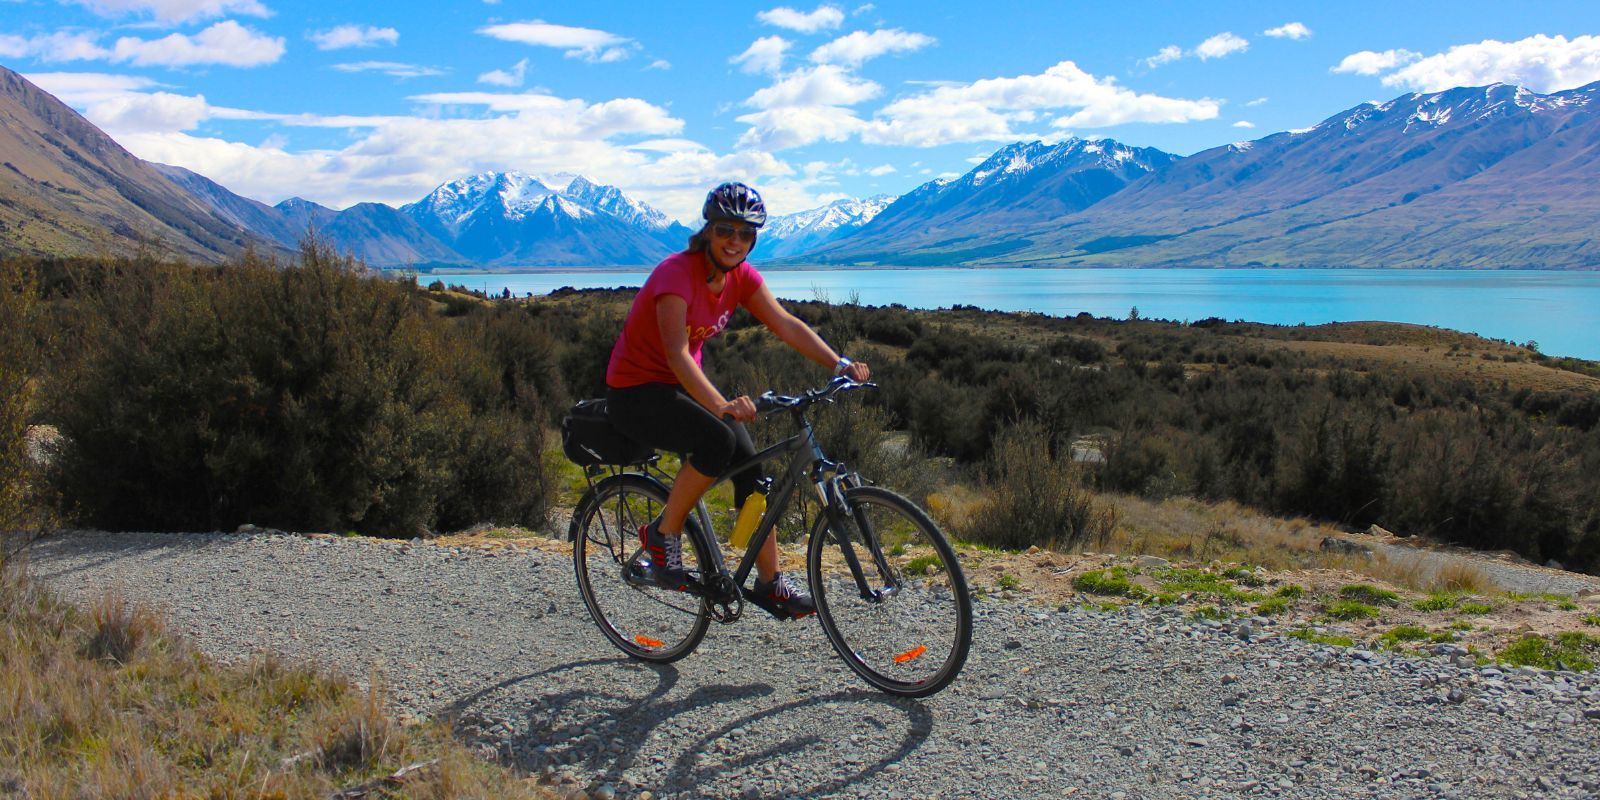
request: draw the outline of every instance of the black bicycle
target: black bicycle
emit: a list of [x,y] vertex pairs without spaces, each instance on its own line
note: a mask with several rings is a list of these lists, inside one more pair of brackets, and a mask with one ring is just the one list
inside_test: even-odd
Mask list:
[[848,666],[873,686],[891,694],[913,697],[929,696],[952,682],[964,664],[972,636],[971,600],[959,560],[944,534],[923,510],[899,494],[869,484],[842,464],[829,460],[820,448],[807,413],[812,407],[873,384],[840,378],[796,397],[764,393],[755,403],[760,414],[789,413],[799,433],[729,467],[717,483],[751,466],[788,456],[788,467],[770,483],[767,508],[751,537],[736,571],[728,571],[703,501],[685,525],[684,563],[693,580],[686,592],[657,587],[648,574],[638,530],[660,514],[668,497],[665,474],[655,464],[660,455],[652,453],[627,465],[591,465],[585,470],[591,484],[577,505],[570,527],[576,578],[588,611],[605,636],[624,653],[642,660],[666,664],[690,654],[702,640],[712,620],[728,624],[740,619],[744,607],[740,589],[749,577],[759,552],[803,484],[812,486],[821,508],[809,532],[807,575],[823,630]]

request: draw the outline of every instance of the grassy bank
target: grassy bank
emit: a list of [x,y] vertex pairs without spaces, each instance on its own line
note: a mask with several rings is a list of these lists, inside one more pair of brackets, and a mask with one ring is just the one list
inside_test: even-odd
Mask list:
[[548,797],[535,786],[476,758],[453,740],[444,723],[401,724],[387,711],[381,686],[359,687],[344,679],[265,656],[240,666],[220,666],[200,654],[153,612],[108,594],[86,610],[67,605],[10,569],[0,576],[0,794],[33,798],[308,797]]

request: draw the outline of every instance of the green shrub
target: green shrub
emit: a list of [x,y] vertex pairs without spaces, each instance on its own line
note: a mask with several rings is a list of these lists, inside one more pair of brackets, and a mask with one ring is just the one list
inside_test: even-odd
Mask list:
[[1239,590],[1222,576],[1204,570],[1184,568],[1174,568],[1160,571],[1153,576],[1167,591],[1212,595],[1228,600],[1240,602],[1249,602],[1259,599],[1256,594]]
[[983,486],[986,497],[981,510],[969,516],[957,534],[970,541],[1010,549],[1024,549],[1031,545],[1065,549],[1105,539],[1115,527],[1116,515],[1110,507],[1100,505],[1082,480],[1080,467],[1073,462],[1065,447],[1059,447],[1038,423],[1024,422],[1002,430],[983,472]]
[[1298,628],[1288,632],[1290,637],[1313,643],[1344,647],[1354,646],[1354,639],[1345,636],[1325,634],[1320,634],[1309,628]]
[[1432,642],[1437,643],[1454,641],[1454,637],[1450,633],[1440,632],[1431,632],[1419,626],[1409,625],[1399,625],[1384,634],[1379,639],[1380,645],[1394,649],[1405,643],[1424,642]]
[[1240,565],[1229,568],[1223,572],[1223,576],[1242,586],[1257,587],[1265,585],[1265,581],[1255,570],[1247,566]]
[[1475,616],[1487,615],[1493,611],[1493,606],[1489,604],[1478,602],[1466,602],[1458,605],[1456,609],[1464,615]]
[[1582,617],[1582,622],[1587,625],[1596,626],[1600,626],[1600,614],[1589,614]]
[[1292,601],[1289,597],[1273,596],[1262,600],[1255,608],[1255,613],[1265,616],[1273,616],[1284,613],[1292,607]]
[[1392,591],[1382,589],[1366,584],[1353,584],[1342,587],[1339,592],[1339,596],[1345,599],[1372,604],[1393,606],[1399,603],[1399,595]]
[[1086,593],[1128,597],[1135,599],[1144,599],[1149,593],[1144,589],[1128,580],[1126,568],[1114,567],[1108,570],[1094,570],[1080,574],[1073,579],[1073,587],[1078,591]]
[[1282,598],[1295,599],[1303,597],[1305,593],[1305,588],[1296,584],[1287,584],[1280,587],[1274,591],[1273,596]]
[[1016,576],[1008,574],[1002,574],[997,581],[997,586],[1003,590],[1014,590],[1020,587],[1021,583],[1020,579]]
[[912,558],[904,570],[909,574],[916,575],[928,575],[942,569],[942,562],[938,556],[925,555]]
[[503,331],[492,321],[473,327],[433,315],[414,288],[367,276],[358,265],[308,241],[299,266],[279,269],[248,261],[219,269],[118,262],[81,281],[76,304],[92,320],[82,331],[83,345],[52,386],[50,411],[65,440],[56,483],[85,523],[109,529],[216,530],[250,522],[278,527],[407,537],[483,521],[533,526],[542,521],[546,503],[539,380],[520,363],[508,363],[503,351],[529,344],[523,339],[497,346],[492,339]]
[[31,374],[37,367],[33,360],[38,348],[34,339],[38,305],[35,276],[30,266],[18,260],[0,260],[0,345],[0,564],[4,563],[14,547],[20,546],[20,536],[12,533],[28,526],[29,491],[32,484],[27,446],[27,426],[33,389]]
[[1375,607],[1358,601],[1346,599],[1333,602],[1325,606],[1324,614],[1333,619],[1347,620],[1373,618],[1379,616],[1379,610]]
[[1528,634],[1524,638],[1502,650],[1497,656],[1497,660],[1513,665],[1538,667],[1544,669],[1570,669],[1576,671],[1586,671],[1595,668],[1595,659],[1600,657],[1600,639],[1583,633],[1571,632],[1557,635],[1554,641],[1535,634]]
[[1455,596],[1447,593],[1438,593],[1412,603],[1413,608],[1420,611],[1442,611],[1454,608],[1459,599]]

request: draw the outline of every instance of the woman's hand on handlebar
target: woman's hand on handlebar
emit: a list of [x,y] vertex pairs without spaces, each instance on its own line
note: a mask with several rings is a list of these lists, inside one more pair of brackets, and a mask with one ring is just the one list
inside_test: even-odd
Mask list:
[[870,367],[865,362],[855,361],[845,368],[841,374],[858,383],[864,383],[870,380],[871,372]]
[[757,415],[756,407],[750,396],[742,395],[725,403],[718,411],[718,415],[724,417],[731,417],[737,421],[747,423],[753,421]]

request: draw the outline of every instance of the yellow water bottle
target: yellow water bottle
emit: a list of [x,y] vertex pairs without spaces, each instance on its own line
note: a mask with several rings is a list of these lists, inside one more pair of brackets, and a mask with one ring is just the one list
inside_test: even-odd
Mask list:
[[734,549],[740,549],[746,547],[750,538],[765,512],[767,504],[766,495],[759,490],[751,493],[741,508],[730,537],[730,542]]

